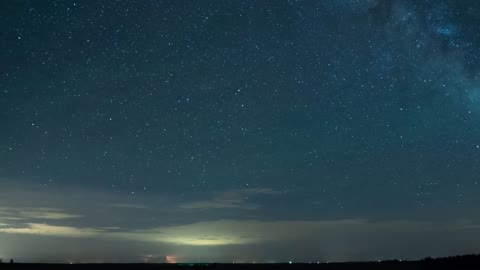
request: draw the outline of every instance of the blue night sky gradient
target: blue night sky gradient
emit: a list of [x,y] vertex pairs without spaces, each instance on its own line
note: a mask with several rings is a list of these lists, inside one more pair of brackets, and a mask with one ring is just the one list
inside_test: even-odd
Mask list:
[[95,261],[129,262],[146,261],[332,261],[409,258],[480,252],[480,178],[480,1],[468,0],[209,1],[21,1],[2,1],[0,13],[0,258],[14,257],[21,261]]

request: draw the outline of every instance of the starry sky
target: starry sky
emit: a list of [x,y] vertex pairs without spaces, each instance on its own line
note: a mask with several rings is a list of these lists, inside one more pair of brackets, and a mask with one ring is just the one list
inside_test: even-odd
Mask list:
[[402,258],[406,259],[480,252],[480,47],[480,1],[432,0],[216,1],[146,1],[26,1],[1,1],[0,7],[0,258],[40,262],[175,262],[187,261],[228,262],[340,261]]

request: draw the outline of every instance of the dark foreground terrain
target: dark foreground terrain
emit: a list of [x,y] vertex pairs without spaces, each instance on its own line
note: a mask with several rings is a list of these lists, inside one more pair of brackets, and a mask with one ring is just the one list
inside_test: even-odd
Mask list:
[[0,270],[7,269],[121,269],[143,269],[147,270],[154,269],[176,270],[203,269],[207,270],[212,269],[304,269],[322,269],[326,270],[333,269],[371,270],[382,269],[394,270],[407,269],[433,269],[437,270],[446,269],[465,270],[463,269],[480,270],[480,255],[466,255],[464,256],[459,256],[435,259],[429,258],[417,261],[401,261],[395,260],[376,262],[359,262],[337,263],[323,263],[273,264],[222,264],[218,263],[200,264],[191,264],[187,263],[177,264],[38,264],[16,263],[6,263],[0,264]]

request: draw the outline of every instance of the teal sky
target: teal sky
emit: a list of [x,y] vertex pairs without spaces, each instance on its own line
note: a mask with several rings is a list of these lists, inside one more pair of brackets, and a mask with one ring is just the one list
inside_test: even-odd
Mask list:
[[19,261],[94,262],[220,261],[225,262],[337,261],[417,258],[479,252],[480,162],[480,3],[476,1],[434,0],[240,1],[21,1],[0,2],[0,253],[0,258],[14,258]]

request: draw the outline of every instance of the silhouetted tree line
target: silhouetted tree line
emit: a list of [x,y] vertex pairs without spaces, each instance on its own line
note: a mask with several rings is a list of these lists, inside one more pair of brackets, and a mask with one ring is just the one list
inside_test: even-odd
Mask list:
[[422,262],[429,263],[443,263],[441,264],[448,263],[456,263],[454,264],[461,263],[472,263],[474,262],[479,263],[479,270],[480,268],[480,254],[470,254],[466,255],[461,255],[445,257],[436,258],[428,257],[423,259]]

